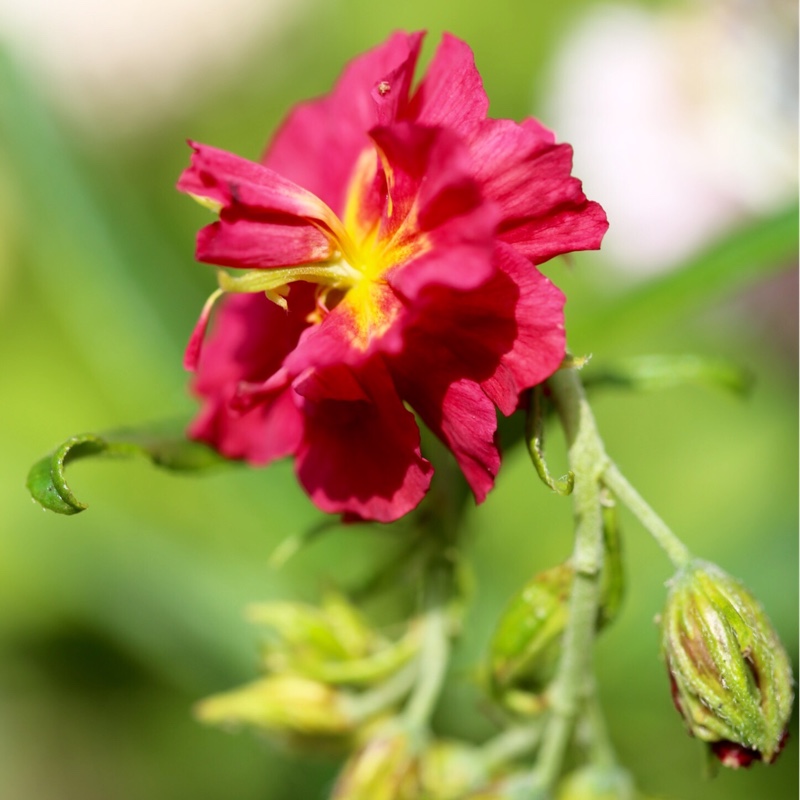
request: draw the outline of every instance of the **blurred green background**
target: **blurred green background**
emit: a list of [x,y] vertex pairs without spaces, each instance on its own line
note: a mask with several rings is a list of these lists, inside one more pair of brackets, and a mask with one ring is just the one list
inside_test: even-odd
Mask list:
[[[245,603],[276,597],[314,598],[326,575],[356,579],[393,546],[397,534],[349,529],[324,538],[276,573],[266,563],[277,542],[314,524],[321,516],[299,490],[287,463],[256,472],[237,468],[194,480],[162,473],[139,461],[82,463],[71,470],[72,487],[92,508],[71,519],[44,513],[27,498],[23,483],[28,466],[71,434],[192,414],[180,353],[202,303],[213,286],[212,271],[193,262],[193,237],[207,215],[172,188],[188,159],[187,136],[255,158],[287,109],[296,101],[327,91],[346,60],[380,41],[394,28],[428,28],[427,56],[444,29],[470,42],[497,117],[544,116],[554,104],[554,58],[594,2],[548,4],[515,0],[435,5],[417,0],[385,7],[360,0],[339,0],[264,11],[251,31],[204,43],[188,78],[158,104],[146,104],[172,76],[161,61],[140,57],[147,93],[128,83],[109,46],[106,80],[118,87],[108,104],[82,108],[40,63],[23,34],[0,39],[0,439],[0,797],[4,800],[322,799],[335,774],[336,762],[299,758],[247,734],[232,736],[196,725],[189,711],[194,700],[255,675],[255,634],[242,619]],[[688,273],[618,271],[607,254],[589,254],[547,265],[546,271],[567,294],[571,348],[603,365],[623,356],[660,352],[729,357],[755,373],[755,389],[745,401],[703,386],[648,394],[598,393],[594,406],[608,449],[630,479],[695,551],[743,579],[761,599],[797,664],[797,359],[796,216],[775,204],[776,221],[747,235],[759,216],[740,208],[725,224],[740,239],[710,254],[693,254]],[[706,780],[701,747],[685,735],[670,700],[654,619],[662,604],[670,565],[632,518],[624,517],[630,581],[624,614],[598,643],[601,691],[619,753],[644,793],[667,800],[728,800],[797,797],[797,722],[778,764]],[[531,573],[565,558],[570,548],[571,507],[538,483],[522,450],[508,451],[495,493],[469,516],[468,548],[478,587],[439,717],[442,731],[462,730],[478,740],[492,730],[472,675],[505,600]],[[220,7],[182,12],[181,37],[191,38],[202,21],[206,37]],[[666,2],[628,5],[660,24],[678,7]],[[165,26],[155,5],[140,17],[143,40]],[[556,470],[565,459],[558,434],[549,437]],[[57,25],[39,4],[40,18],[25,33]],[[630,185],[637,204],[659,186]],[[601,185],[586,191],[603,204]]]

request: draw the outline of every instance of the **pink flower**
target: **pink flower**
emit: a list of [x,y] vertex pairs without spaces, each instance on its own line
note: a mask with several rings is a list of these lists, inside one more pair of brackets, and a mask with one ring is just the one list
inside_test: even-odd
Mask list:
[[[468,45],[446,34],[420,84],[410,90],[423,34],[396,33],[384,44],[352,61],[329,96],[297,106],[289,116],[259,163],[199,144],[177,186],[220,214],[198,234],[197,259],[239,270],[219,273],[219,290],[210,298],[187,348],[186,366],[197,371],[194,387],[204,406],[189,432],[229,457],[263,465],[282,456],[294,456],[298,478],[320,509],[381,521],[395,520],[420,503],[433,471],[420,452],[420,436],[411,408],[453,453],[479,503],[492,486],[500,463],[496,434],[496,407],[506,416],[516,409],[522,392],[553,374],[564,356],[563,295],[534,266],[556,255],[598,247],[608,225],[601,207],[585,198],[578,180],[570,176],[572,151],[532,118],[520,123],[486,118],[488,103]],[[211,338],[200,349],[212,303],[225,293]]]

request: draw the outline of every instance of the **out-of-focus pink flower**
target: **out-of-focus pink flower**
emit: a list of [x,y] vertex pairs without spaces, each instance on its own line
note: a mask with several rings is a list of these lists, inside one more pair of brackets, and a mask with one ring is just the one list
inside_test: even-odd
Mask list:
[[[217,212],[219,220],[199,231],[197,259],[239,270],[233,274],[219,271],[219,290],[209,299],[187,349],[186,366],[197,371],[194,387],[205,404],[190,433],[230,457],[261,465],[283,456],[294,456],[298,478],[322,510],[382,521],[393,521],[417,505],[428,488],[433,469],[420,452],[419,431],[409,405],[453,453],[479,502],[487,495],[499,467],[495,408],[507,415],[516,410],[522,392],[553,374],[564,356],[563,295],[534,266],[556,255],[598,247],[608,224],[601,207],[585,198],[578,180],[570,176],[572,151],[532,118],[520,123],[486,118],[488,103],[468,45],[446,35],[416,90],[410,88],[423,34],[396,33],[380,46],[351,62],[330,95],[295,107],[259,163],[195,143],[193,159],[177,186]],[[211,304],[225,293],[212,337],[201,349]]]

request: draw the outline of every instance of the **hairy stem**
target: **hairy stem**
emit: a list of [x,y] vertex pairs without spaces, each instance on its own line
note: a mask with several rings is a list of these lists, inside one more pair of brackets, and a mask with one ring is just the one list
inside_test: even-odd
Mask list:
[[574,474],[573,502],[576,524],[574,549],[572,559],[575,575],[570,598],[569,620],[563,637],[561,661],[551,694],[552,709],[543,736],[542,744],[532,777],[532,785],[538,790],[551,788],[557,780],[579,716],[594,691],[592,657],[601,585],[600,579],[603,562],[603,537],[600,478],[607,466],[608,460],[576,369],[562,369],[549,379],[548,385],[566,435],[570,468]]

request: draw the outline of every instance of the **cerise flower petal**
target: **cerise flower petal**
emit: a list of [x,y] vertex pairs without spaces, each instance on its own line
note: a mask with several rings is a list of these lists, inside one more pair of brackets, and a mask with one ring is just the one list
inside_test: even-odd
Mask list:
[[[406,108],[408,88],[412,79],[422,39],[422,33],[409,34],[397,32],[381,45],[353,60],[346,68],[329,96],[298,105],[290,114],[276,134],[262,160],[264,164],[313,192],[338,213],[342,213],[352,170],[360,154],[369,145],[368,132],[377,125],[387,123],[391,114],[400,115]],[[388,83],[389,91],[382,94],[379,88],[382,82]],[[378,108],[390,103],[391,107]]]
[[363,399],[330,398],[331,383],[343,382],[343,394],[350,398],[355,376],[344,367],[332,368],[334,375],[324,378],[326,385],[320,392],[313,376],[305,379],[299,389],[306,395],[304,407],[305,435],[296,457],[296,469],[300,481],[316,504],[326,512],[345,513],[389,523],[416,507],[428,489],[433,470],[420,453],[419,434],[413,415],[405,409],[381,360],[374,360],[368,368],[359,372],[357,380],[363,393]]

